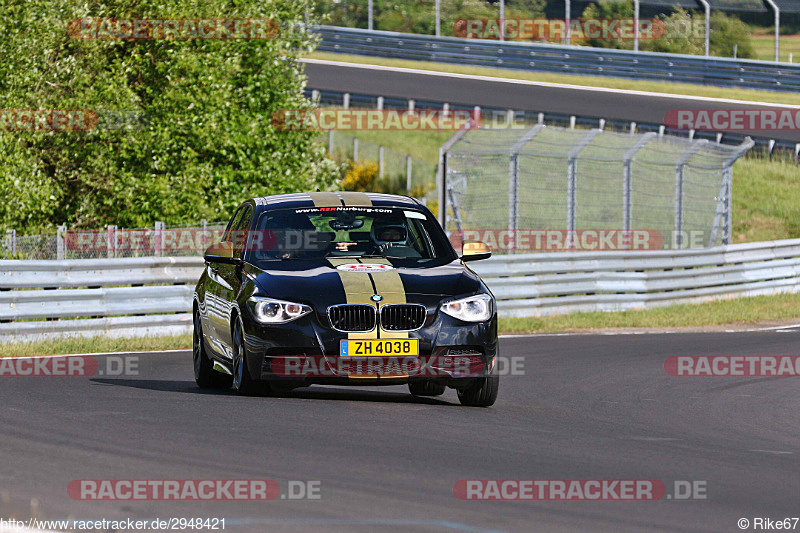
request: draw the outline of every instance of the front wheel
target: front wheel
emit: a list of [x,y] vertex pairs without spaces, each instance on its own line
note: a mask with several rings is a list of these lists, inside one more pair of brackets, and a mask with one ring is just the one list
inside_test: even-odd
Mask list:
[[474,379],[467,387],[457,390],[458,399],[463,406],[486,407],[493,405],[497,399],[499,384],[499,375],[493,374],[488,376]]
[[249,396],[257,394],[264,388],[259,382],[255,381],[251,378],[247,364],[247,360],[243,338],[241,321],[238,319],[234,322],[233,329],[233,387],[237,394],[245,396]]
[[408,384],[411,394],[416,397],[439,396],[445,392],[446,388],[445,384],[440,384],[433,381],[415,381]]
[[193,323],[193,360],[194,374],[197,385],[201,388],[210,388],[223,389],[230,388],[232,380],[231,376],[217,372],[213,369],[213,365],[206,352],[199,313],[194,312]]

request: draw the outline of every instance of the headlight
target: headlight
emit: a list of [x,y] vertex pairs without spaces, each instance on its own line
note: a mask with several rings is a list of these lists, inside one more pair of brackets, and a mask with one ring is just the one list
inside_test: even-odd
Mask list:
[[268,324],[275,324],[286,323],[294,320],[311,312],[311,308],[305,305],[291,302],[272,299],[264,297],[254,297],[249,298],[255,318],[260,322]]
[[492,315],[492,297],[488,294],[481,294],[441,304],[441,311],[457,319],[468,322],[481,322],[489,320]]

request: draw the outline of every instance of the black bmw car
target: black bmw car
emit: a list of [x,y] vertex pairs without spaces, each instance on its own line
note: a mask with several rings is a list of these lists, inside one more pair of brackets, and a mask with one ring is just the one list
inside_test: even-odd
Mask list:
[[496,302],[488,287],[464,262],[490,257],[490,250],[480,242],[465,242],[459,257],[435,217],[423,204],[410,197],[356,192],[310,192],[251,199],[243,203],[232,216],[221,241],[205,250],[205,267],[194,293],[194,372],[198,386],[206,388],[234,388],[239,394],[268,393],[316,384],[407,385],[414,396],[441,396],[447,387],[455,388],[462,405],[491,406],[496,400],[499,381],[495,364],[498,354]]

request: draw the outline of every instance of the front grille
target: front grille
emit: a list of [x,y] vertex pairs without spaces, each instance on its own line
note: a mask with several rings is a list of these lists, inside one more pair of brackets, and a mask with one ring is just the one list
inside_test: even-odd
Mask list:
[[391,305],[386,305],[381,308],[381,325],[384,330],[389,331],[406,331],[418,329],[423,326],[426,318],[426,307],[418,304],[395,304]]
[[361,305],[357,304],[353,305],[346,304],[333,306],[328,309],[328,313],[332,327],[340,331],[355,332],[371,331],[375,327],[376,317],[375,308],[368,305]]
[[460,348],[449,348],[443,352],[443,355],[454,356],[475,355],[479,355],[483,353],[482,349],[478,347],[464,347]]

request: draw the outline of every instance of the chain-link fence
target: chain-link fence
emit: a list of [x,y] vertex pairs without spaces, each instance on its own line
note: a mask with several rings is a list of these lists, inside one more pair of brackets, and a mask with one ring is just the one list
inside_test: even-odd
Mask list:
[[527,129],[481,130],[460,131],[442,147],[441,165],[445,184],[440,192],[439,219],[454,239],[485,240],[497,252],[585,250],[698,248],[730,243],[732,164],[752,146],[752,142],[734,146],[652,133],[631,135],[598,130],[565,129],[538,124]]
[[4,238],[0,244],[0,259],[44,260],[49,259],[83,259],[168,256],[199,256],[211,243],[220,241],[227,222],[203,222],[196,224],[167,226],[162,222],[158,222],[151,228],[121,228],[111,225],[104,229],[91,230],[81,229],[72,230],[64,226],[58,227],[53,233],[36,235],[18,235],[15,230],[7,230]]

